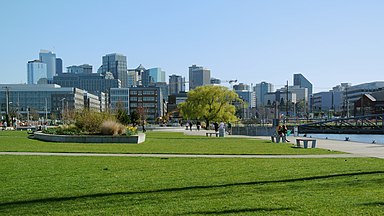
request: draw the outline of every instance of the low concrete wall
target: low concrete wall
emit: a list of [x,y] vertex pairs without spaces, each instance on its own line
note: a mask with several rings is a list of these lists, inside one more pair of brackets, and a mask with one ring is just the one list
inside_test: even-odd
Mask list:
[[37,139],[44,141],[55,142],[61,142],[82,143],[114,143],[137,144],[141,143],[145,141],[145,134],[143,133],[139,133],[138,135],[126,136],[125,135],[119,136],[94,135],[61,135],[45,134],[41,132],[35,132],[34,134],[34,138]]
[[233,127],[232,128],[232,134],[234,135],[238,135],[257,136],[270,136],[274,134],[275,134],[276,129],[273,127],[269,127],[253,126],[235,127],[237,126]]

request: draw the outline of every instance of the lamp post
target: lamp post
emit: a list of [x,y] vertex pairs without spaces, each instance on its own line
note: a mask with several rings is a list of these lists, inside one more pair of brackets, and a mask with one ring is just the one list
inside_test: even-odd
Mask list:
[[8,127],[9,123],[9,88],[10,87],[6,86],[2,88],[6,89],[6,93],[5,91],[6,95],[6,116],[5,120],[7,124]]
[[63,98],[60,100],[62,103],[62,107],[61,118],[63,121],[64,117],[64,100],[67,98]]

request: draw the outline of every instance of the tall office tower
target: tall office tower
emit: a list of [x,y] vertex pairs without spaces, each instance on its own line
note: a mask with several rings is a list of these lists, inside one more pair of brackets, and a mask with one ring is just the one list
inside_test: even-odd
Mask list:
[[136,69],[128,69],[128,76],[127,83],[128,87],[134,87],[141,86],[142,84],[142,75],[146,69],[140,64]]
[[210,70],[202,67],[201,66],[191,65],[193,66],[189,67],[189,90],[193,90],[195,88],[199,86],[210,85],[210,81],[211,77],[210,74]]
[[33,61],[29,61],[27,65],[27,84],[38,84],[39,80],[41,81],[41,79],[47,79],[47,65],[39,60],[35,60]]
[[174,75],[169,76],[169,95],[181,93],[179,92],[185,92],[185,78],[181,76],[172,74]]
[[265,96],[266,94],[274,91],[273,85],[270,83],[264,82],[262,82],[258,84],[257,83],[253,90],[256,94],[256,106],[258,107],[264,104],[265,104]]
[[164,71],[160,68],[152,68],[147,70],[149,71],[149,76],[151,76],[153,80],[154,83],[161,82],[166,82],[165,73],[166,75],[165,71]]
[[56,58],[56,74],[60,74],[63,73],[63,63],[61,58]]
[[308,98],[309,98],[311,94],[312,96],[313,88],[312,83],[307,80],[302,74],[294,74],[294,78],[293,76],[294,82],[294,86],[296,86],[303,87],[308,89]]
[[39,57],[40,61],[46,64],[47,66],[47,79],[51,81],[52,79],[53,81],[53,76],[56,75],[56,54],[52,53],[51,51],[45,50],[40,50]]
[[104,75],[107,72],[111,72],[113,75],[115,79],[120,79],[122,86],[122,88],[128,87],[128,83],[127,64],[127,59],[125,55],[119,54],[114,53],[112,54],[108,54],[102,57],[102,64],[101,71]]

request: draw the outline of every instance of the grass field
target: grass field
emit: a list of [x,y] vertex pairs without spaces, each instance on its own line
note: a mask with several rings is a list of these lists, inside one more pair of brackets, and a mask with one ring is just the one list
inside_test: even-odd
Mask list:
[[166,132],[148,132],[145,143],[139,144],[94,144],[72,143],[53,143],[40,141],[27,138],[27,133],[24,131],[0,131],[0,151],[37,152],[82,152],[105,153],[166,153],[189,154],[279,154],[334,154],[338,152],[321,149],[312,149],[292,148],[293,144],[276,144],[269,141],[243,138],[222,138],[198,136],[187,136],[182,133]]
[[[297,159],[291,158],[269,159],[215,158],[172,158],[104,157],[37,156],[22,156],[0,155],[0,215],[384,215],[384,163],[382,159],[368,158],[353,158]],[[0,132],[0,151],[87,152],[142,153],[249,154],[323,154],[329,151],[318,149],[302,149],[292,148],[290,144],[274,144],[263,140],[228,138],[224,139],[188,136],[178,133],[162,133],[156,132],[148,133],[147,140],[144,144],[137,145],[105,144],[73,144],[47,143],[27,139],[25,133],[15,132]]]
[[162,215],[220,215],[224,214],[259,215],[379,215],[384,214],[384,164],[382,160],[369,158],[327,159],[251,159],[163,158],[80,157],[38,156],[0,156],[1,168],[0,215]]

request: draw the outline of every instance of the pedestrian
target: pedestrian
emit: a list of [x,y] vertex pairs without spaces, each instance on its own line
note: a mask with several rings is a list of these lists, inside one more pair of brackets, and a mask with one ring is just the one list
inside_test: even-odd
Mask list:
[[227,125],[228,131],[228,135],[231,135],[232,133],[232,126],[230,122],[228,122]]
[[145,119],[142,123],[142,130],[145,134],[146,131],[145,126]]
[[215,132],[218,132],[219,126],[217,122],[214,122],[214,128]]
[[197,130],[199,131],[201,126],[201,122],[199,121],[198,120],[196,124],[197,126]]
[[192,131],[193,122],[191,120],[189,127],[190,125],[190,131]]

